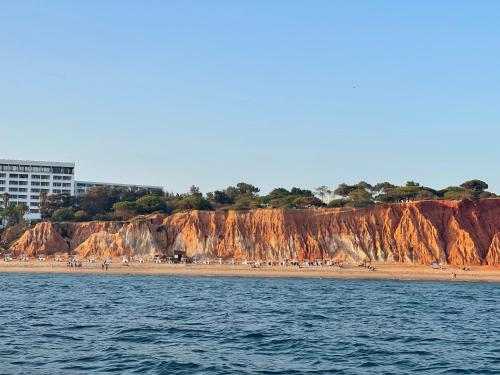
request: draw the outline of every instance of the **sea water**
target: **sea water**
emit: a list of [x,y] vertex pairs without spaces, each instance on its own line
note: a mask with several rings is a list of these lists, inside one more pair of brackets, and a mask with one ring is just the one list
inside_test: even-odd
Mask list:
[[500,373],[500,285],[485,283],[338,280],[214,277],[119,276],[15,274],[0,274],[0,374],[328,374],[485,374]]

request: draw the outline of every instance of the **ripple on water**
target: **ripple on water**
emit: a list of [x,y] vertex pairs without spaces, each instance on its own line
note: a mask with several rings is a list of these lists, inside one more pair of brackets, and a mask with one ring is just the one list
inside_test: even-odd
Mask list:
[[97,276],[0,274],[0,361],[2,374],[84,374],[89,373],[112,374],[325,374],[335,373],[346,374],[403,373],[414,372],[438,374],[500,374],[500,317],[498,303],[500,291],[494,284],[437,283],[433,282],[273,279]]

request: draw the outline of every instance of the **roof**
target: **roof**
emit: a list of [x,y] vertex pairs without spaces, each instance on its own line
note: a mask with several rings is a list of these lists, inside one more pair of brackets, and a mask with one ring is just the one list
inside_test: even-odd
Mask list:
[[65,162],[43,161],[24,160],[6,159],[0,159],[0,164],[17,165],[43,166],[67,167],[75,167],[75,163],[73,162]]

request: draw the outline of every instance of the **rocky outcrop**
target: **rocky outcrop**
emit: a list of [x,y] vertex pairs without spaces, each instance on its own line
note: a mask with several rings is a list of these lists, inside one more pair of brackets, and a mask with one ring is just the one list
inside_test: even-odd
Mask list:
[[38,224],[32,229],[28,230],[15,242],[11,245],[10,249],[15,255],[22,254],[29,256],[33,256],[41,254],[51,254],[59,252],[67,252],[69,248],[69,244],[62,236],[60,228],[49,222],[43,222]]
[[151,256],[158,255],[171,256],[179,251],[189,257],[229,258],[253,260],[306,259],[340,259],[353,262],[369,259],[377,261],[425,264],[438,261],[459,265],[500,264],[500,199],[485,199],[478,201],[426,201],[374,206],[362,209],[327,209],[289,210],[267,209],[248,211],[190,211],[167,216],[157,215],[137,218],[129,222],[97,222],[57,224],[41,223],[24,233],[22,237],[11,246],[11,252],[27,254],[65,252],[77,253],[80,257],[131,256]]
[[15,224],[17,225],[10,226],[6,228],[1,232],[0,239],[0,247],[3,248],[10,245],[10,244],[16,240],[26,231],[27,227],[25,224]]

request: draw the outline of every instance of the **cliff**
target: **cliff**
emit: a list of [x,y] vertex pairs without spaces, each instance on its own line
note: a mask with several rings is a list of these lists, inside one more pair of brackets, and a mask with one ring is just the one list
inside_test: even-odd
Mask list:
[[167,216],[157,215],[137,218],[129,222],[41,223],[24,233],[9,249],[14,253],[32,255],[39,253],[49,254],[72,251],[82,257],[98,257],[127,255],[152,257],[157,254],[170,256],[179,251],[189,257],[230,258],[251,260],[308,259],[341,259],[355,263],[369,258],[376,261],[427,264],[438,260],[458,265],[500,264],[500,199],[485,199],[478,201],[426,201],[374,206],[355,210],[329,209],[294,210],[263,209],[245,212],[239,211],[190,211]]

